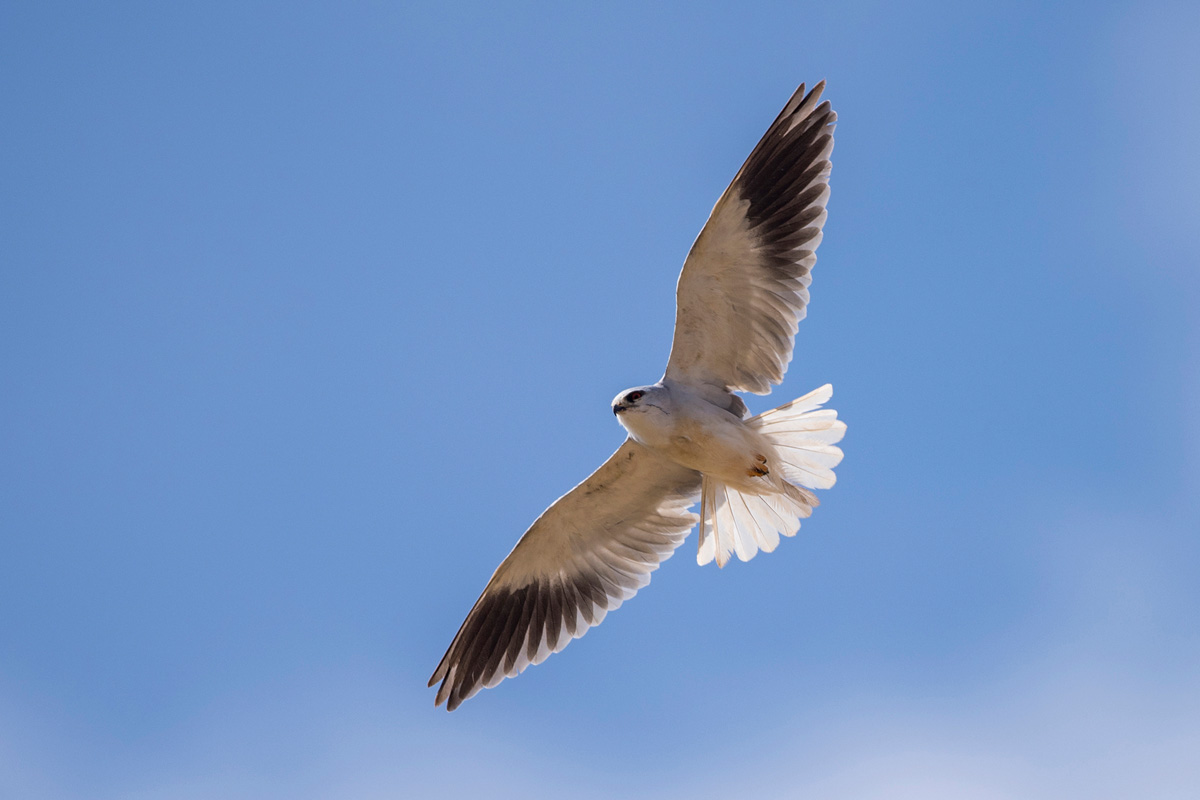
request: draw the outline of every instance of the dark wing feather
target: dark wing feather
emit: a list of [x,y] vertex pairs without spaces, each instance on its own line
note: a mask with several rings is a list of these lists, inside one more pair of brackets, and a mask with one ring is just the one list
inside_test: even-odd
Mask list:
[[828,102],[819,102],[824,86],[822,81],[806,96],[802,84],[752,152],[716,206],[689,253],[678,283],[676,329],[665,378],[726,391],[770,392],[770,385],[781,383],[793,352],[793,340],[809,298],[808,287],[825,218],[835,115]]
[[676,464],[629,439],[595,473],[557,501],[538,518],[499,567],[464,622],[430,680],[430,687],[441,681],[435,701],[451,710],[484,687],[491,687],[562,649],[573,638],[578,638],[648,582],[650,573],[672,554],[695,523],[697,517],[688,510],[699,494],[700,474]]

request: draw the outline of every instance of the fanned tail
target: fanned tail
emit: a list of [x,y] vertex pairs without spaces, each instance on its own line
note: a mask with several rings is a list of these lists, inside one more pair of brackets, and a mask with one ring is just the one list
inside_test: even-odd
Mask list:
[[749,561],[759,550],[771,552],[778,546],[780,535],[794,536],[800,526],[800,519],[809,517],[819,502],[810,489],[828,489],[837,481],[832,469],[842,460],[843,452],[836,446],[847,429],[835,410],[819,408],[832,397],[832,386],[827,384],[802,397],[750,419],[746,423],[765,436],[774,448],[773,466],[780,468],[782,475],[773,481],[773,491],[759,494],[740,491],[710,476],[704,476],[701,497],[701,517],[697,562],[702,565],[715,559],[722,568],[733,553],[742,561]]

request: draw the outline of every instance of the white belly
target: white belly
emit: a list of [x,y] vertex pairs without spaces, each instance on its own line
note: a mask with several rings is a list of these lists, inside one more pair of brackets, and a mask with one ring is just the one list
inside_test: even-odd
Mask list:
[[759,488],[762,480],[747,472],[757,463],[758,456],[771,456],[771,445],[759,434],[733,415],[702,400],[694,403],[675,403],[669,413],[647,412],[621,415],[620,422],[637,441],[656,450],[679,464],[712,476],[734,486]]

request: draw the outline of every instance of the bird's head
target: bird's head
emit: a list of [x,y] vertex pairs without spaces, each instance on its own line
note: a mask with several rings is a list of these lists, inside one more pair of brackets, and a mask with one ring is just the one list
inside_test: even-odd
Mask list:
[[619,417],[629,414],[639,414],[656,410],[663,413],[669,413],[668,403],[669,399],[669,394],[666,387],[659,384],[628,389],[618,394],[612,402],[613,413]]

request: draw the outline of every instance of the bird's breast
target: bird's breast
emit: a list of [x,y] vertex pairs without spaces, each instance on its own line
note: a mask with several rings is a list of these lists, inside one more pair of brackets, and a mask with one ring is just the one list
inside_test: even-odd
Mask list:
[[635,440],[681,465],[733,483],[744,482],[748,467],[753,467],[756,454],[766,452],[766,448],[759,435],[737,417],[707,402],[676,403],[670,414],[654,410],[625,412],[617,416],[620,422]]
[[752,459],[757,443],[753,440],[756,434],[743,423],[727,414],[712,414],[677,419],[667,445],[661,449],[663,454],[682,465],[716,477],[744,476],[748,459]]

